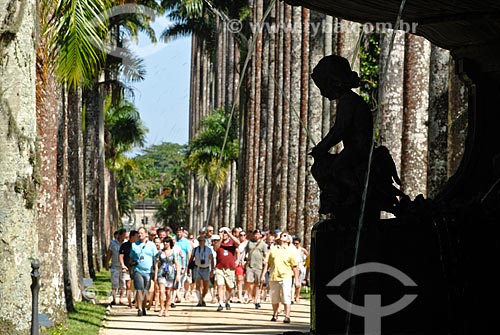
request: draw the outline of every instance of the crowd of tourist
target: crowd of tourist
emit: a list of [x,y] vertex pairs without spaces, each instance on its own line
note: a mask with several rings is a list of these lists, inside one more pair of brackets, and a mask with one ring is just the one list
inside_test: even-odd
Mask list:
[[252,304],[259,310],[263,301],[270,301],[273,309],[272,321],[277,321],[280,303],[284,308],[284,323],[290,323],[291,304],[300,302],[301,285],[307,285],[309,252],[302,247],[300,239],[278,229],[274,231],[256,229],[252,231],[245,231],[238,227],[231,229],[227,227],[221,227],[215,235],[212,224],[200,229],[196,238],[183,227],[179,227],[175,232],[169,227],[148,231],[144,227],[128,232],[122,228],[115,233],[115,238],[110,244],[106,255],[105,268],[111,271],[112,293],[112,305],[124,303],[130,308],[137,307],[137,316],[143,316],[151,309],[160,316],[168,316],[170,308],[174,308],[182,301],[190,302],[194,299],[197,307],[207,306],[206,298],[210,294],[212,304],[217,304],[217,311],[231,310],[231,302]]

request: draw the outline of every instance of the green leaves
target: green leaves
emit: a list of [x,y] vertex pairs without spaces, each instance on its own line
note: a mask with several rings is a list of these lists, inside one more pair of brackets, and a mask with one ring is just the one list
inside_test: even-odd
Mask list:
[[60,81],[69,85],[77,86],[88,84],[92,79],[96,77],[105,58],[104,49],[98,47],[104,45],[104,39],[108,32],[108,28],[103,19],[101,19],[109,1],[103,0],[86,1],[82,0],[60,0],[53,16],[44,31],[52,36],[51,41],[55,58],[55,67],[56,73]]
[[237,138],[236,125],[233,121],[229,129],[225,147],[223,148],[226,131],[229,121],[229,116],[223,108],[214,111],[208,116],[201,121],[202,130],[192,141],[189,147],[187,155],[186,164],[187,168],[194,172],[200,180],[204,180],[216,185],[219,189],[223,186],[228,174],[231,162],[237,160],[239,144]]

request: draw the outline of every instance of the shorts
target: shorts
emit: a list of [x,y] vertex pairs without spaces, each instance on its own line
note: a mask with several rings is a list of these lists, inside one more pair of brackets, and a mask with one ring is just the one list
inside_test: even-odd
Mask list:
[[132,280],[131,279],[130,273],[129,271],[123,272],[122,270],[121,275],[120,281],[121,287],[122,289],[126,289],[127,280],[128,281]]
[[277,304],[280,302],[286,305],[291,305],[292,278],[286,278],[281,281],[269,281],[271,301],[272,304]]
[[117,289],[122,287],[122,286],[120,282],[121,274],[121,269],[112,267],[111,269],[110,267],[112,289]]
[[200,279],[204,281],[208,281],[210,278],[210,268],[208,267],[205,268],[195,267],[193,271],[193,280],[195,281],[198,279]]
[[158,285],[162,285],[166,287],[167,288],[173,288],[174,286],[174,281],[176,280],[167,280],[167,278],[160,276],[157,281],[158,281]]
[[125,281],[131,280],[131,278],[130,271],[125,271],[127,272],[122,272],[122,282],[127,282]]
[[138,290],[148,291],[150,287],[151,280],[150,279],[150,275],[148,272],[147,274],[138,272],[139,271],[135,271],[133,277],[135,290],[140,291]]
[[238,276],[244,276],[245,272],[245,270],[242,265],[241,267],[240,265],[236,267],[235,271],[235,275]]
[[189,279],[186,273],[183,273],[185,274],[179,276],[179,280],[178,284],[179,286],[177,287],[183,287],[187,280],[188,284],[190,281],[190,276]]
[[233,269],[225,268],[221,269],[217,268],[215,270],[215,281],[218,287],[219,286],[226,285],[227,287],[231,289],[235,287],[235,270]]
[[260,281],[262,273],[262,269],[250,268],[249,266],[246,270],[246,281],[250,283],[253,283],[260,284]]

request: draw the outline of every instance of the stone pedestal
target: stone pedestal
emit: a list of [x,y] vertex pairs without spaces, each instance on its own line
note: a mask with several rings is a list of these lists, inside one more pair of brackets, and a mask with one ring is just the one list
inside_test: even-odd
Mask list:
[[[349,334],[365,334],[365,317],[348,313],[333,302],[332,297],[339,296],[359,306],[365,306],[371,298],[380,299],[381,307],[396,303],[406,295],[418,295],[407,307],[389,315],[380,317],[381,334],[446,334],[450,317],[447,293],[441,261],[439,240],[433,225],[414,222],[402,222],[396,218],[390,220],[372,220],[366,223],[360,235],[357,259],[357,264],[374,263],[383,265],[378,268],[383,272],[386,265],[400,271],[414,282],[417,286],[409,286],[408,282],[403,283],[396,273],[380,273],[372,272],[355,275],[354,294],[351,290],[353,282],[350,274],[343,279],[340,287],[334,280],[339,274],[353,267],[356,241],[356,228],[331,220],[322,221],[315,225],[312,232],[311,259],[311,335],[346,334],[349,326]],[[372,318],[378,312],[365,307],[363,312]]]

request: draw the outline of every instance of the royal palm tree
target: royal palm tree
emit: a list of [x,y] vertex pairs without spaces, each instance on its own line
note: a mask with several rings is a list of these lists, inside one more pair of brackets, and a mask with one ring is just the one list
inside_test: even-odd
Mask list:
[[0,309],[2,332],[12,334],[29,333],[31,314],[25,312],[31,308],[31,297],[26,291],[31,282],[30,273],[30,260],[37,254],[36,223],[36,188],[41,178],[38,168],[38,152],[36,148],[36,128],[35,65],[34,52],[36,30],[34,24],[36,20],[32,3],[18,3],[10,1],[0,0],[0,22],[2,22],[0,30],[0,108],[0,227],[3,241],[0,250],[0,271],[1,275],[0,295],[2,299]]
[[222,108],[214,111],[201,122],[202,130],[191,142],[187,154],[187,167],[205,181],[220,188],[224,185],[224,182],[228,174],[231,162],[236,160],[238,156],[238,141],[236,135],[236,124],[233,123],[229,130],[223,152],[222,150],[225,139],[226,128],[228,124],[229,117],[226,111]]

